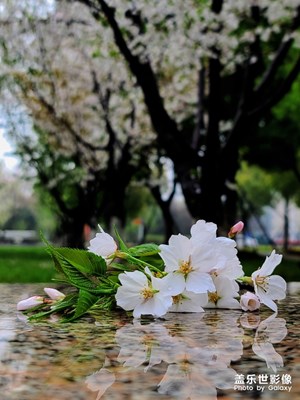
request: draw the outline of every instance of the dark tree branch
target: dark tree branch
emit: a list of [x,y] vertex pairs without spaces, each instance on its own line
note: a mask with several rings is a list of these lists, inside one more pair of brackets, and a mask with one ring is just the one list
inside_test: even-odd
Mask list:
[[255,88],[254,92],[257,98],[260,98],[261,95],[265,93],[265,92],[273,82],[273,81],[278,70],[282,64],[286,57],[293,42],[293,38],[291,38],[287,40],[282,42],[273,61],[270,66],[266,71],[262,78],[262,79],[259,85]]
[[[289,38],[281,43],[275,56],[272,62],[262,78],[260,83],[254,91],[255,94],[258,99],[263,96],[266,91],[272,84],[277,73],[280,67],[283,63],[289,51],[294,40],[293,38]],[[297,8],[297,13],[292,23],[291,28],[291,32],[295,31],[300,25],[300,7]]]
[[[290,39],[281,44],[273,61],[265,73],[258,87],[253,88],[259,72],[259,68],[255,70],[248,64],[245,70],[244,87],[234,120],[232,128],[222,152],[223,164],[225,166],[227,158],[232,156],[232,147],[237,146],[237,140],[241,130],[245,130],[245,124],[248,124],[248,121],[258,121],[263,114],[267,112],[283,98],[287,94],[300,71],[300,57],[296,62],[288,75],[272,94],[271,91],[267,98],[267,93],[273,84],[277,73],[280,67],[286,59],[289,50],[294,40]],[[253,55],[261,57],[260,43],[257,37],[250,49]],[[300,26],[300,7],[298,7],[296,16],[291,27],[291,32]],[[259,11],[258,7],[252,7],[252,17],[255,23],[258,23],[259,15]]]
[[292,85],[300,72],[300,57],[299,57],[288,75],[284,80],[279,86],[275,92],[273,96],[271,96],[265,101],[257,107],[249,111],[248,111],[247,115],[249,118],[258,117],[270,110],[274,106],[281,101],[286,94],[290,91]]

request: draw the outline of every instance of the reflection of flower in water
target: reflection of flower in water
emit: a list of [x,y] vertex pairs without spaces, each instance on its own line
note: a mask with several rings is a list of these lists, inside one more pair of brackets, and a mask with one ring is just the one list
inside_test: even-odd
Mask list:
[[158,393],[172,396],[169,398],[188,399],[197,399],[202,400],[216,398],[217,394],[216,388],[228,389],[232,387],[232,383],[234,379],[236,372],[225,364],[218,364],[218,366],[211,367],[200,362],[192,361],[186,358],[181,360],[178,364],[170,364],[167,369],[166,373],[161,381],[158,385]]
[[[237,371],[231,368],[231,362],[239,360],[243,352],[243,342],[244,332],[243,328],[255,330],[253,342],[253,352],[266,361],[267,365],[275,371],[278,367],[283,365],[282,357],[274,350],[272,343],[278,343],[287,335],[284,318],[276,318],[276,313],[262,322],[256,314],[244,314],[241,318],[239,312],[226,312],[220,313],[213,311],[208,313],[197,316],[197,329],[191,329],[195,320],[195,314],[184,314],[184,320],[181,314],[168,313],[163,321],[157,320],[153,322],[136,320],[118,329],[115,336],[117,345],[120,349],[118,355],[111,353],[100,370],[86,378],[86,383],[89,389],[98,392],[96,400],[99,400],[109,387],[113,391],[114,383],[118,383],[118,374],[128,374],[133,368],[136,381],[142,371],[149,373],[149,381],[151,381],[151,368],[157,366],[165,372],[163,378],[154,372],[154,376],[159,378],[156,382],[158,393],[179,400],[212,400],[217,398],[217,389],[232,389]],[[118,384],[115,388],[119,390]]]
[[[164,323],[151,323],[144,325],[136,321],[132,324],[127,325],[119,330],[116,335],[118,343],[121,347],[118,359],[126,367],[136,367],[146,363],[145,373],[150,367],[163,361],[169,364],[166,373],[158,385],[158,393],[181,399],[189,398],[194,399],[198,398],[204,399],[204,395],[216,398],[216,388],[231,388],[236,372],[229,367],[231,361],[239,359],[242,353],[242,336],[243,330],[237,326],[237,315],[233,316],[227,314],[216,319],[212,325],[208,325],[199,318],[198,326],[200,334],[193,338],[189,329],[191,318],[195,319],[193,315],[185,315],[185,323],[180,330],[178,327],[173,337],[165,326],[177,326],[182,324],[182,316],[170,314]],[[223,323],[228,324],[231,328],[224,333]],[[225,322],[223,318],[231,320]]]
[[260,315],[252,313],[244,313],[240,318],[239,320],[242,327],[246,329],[256,329],[259,325],[261,321]]
[[170,336],[167,329],[162,325],[154,322],[149,324],[143,325],[139,321],[134,321],[133,324],[129,324],[123,327],[116,332],[116,339],[121,348],[117,360],[122,363],[124,367],[137,367],[143,364],[147,363],[145,371],[154,365],[159,364],[164,360],[169,358],[171,354],[176,353],[176,339]]
[[116,379],[115,374],[107,369],[108,368],[103,367],[98,371],[92,374],[87,377],[85,383],[86,383],[88,388],[92,391],[98,391],[98,394],[96,400],[99,400],[108,388],[114,383]]
[[251,320],[251,324],[247,318],[245,314],[240,320],[243,327],[248,328],[255,328],[256,330],[252,348],[253,351],[256,355],[265,360],[267,367],[272,369],[275,373],[278,368],[283,366],[283,361],[282,356],[277,353],[274,348],[273,343],[280,343],[284,339],[287,334],[286,321],[282,318],[276,318],[277,314],[275,313],[269,317],[261,322],[258,315],[255,321],[252,314]]
[[283,360],[281,356],[276,352],[272,343],[278,343],[282,341],[287,334],[286,321],[282,318],[276,318],[277,313],[275,313],[259,324],[256,332],[252,349],[255,354],[264,359],[267,364],[268,368],[271,368],[275,373],[278,368],[283,366]]

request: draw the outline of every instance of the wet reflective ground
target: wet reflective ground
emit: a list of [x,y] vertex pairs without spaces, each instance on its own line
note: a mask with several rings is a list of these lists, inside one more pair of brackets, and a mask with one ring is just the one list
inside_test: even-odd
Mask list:
[[71,324],[61,324],[56,321],[29,324],[16,310],[16,302],[29,296],[42,293],[42,285],[0,285],[0,400],[81,400],[174,399],[178,400],[249,399],[300,399],[300,350],[299,346],[300,330],[300,283],[289,285],[289,296],[279,304],[279,312],[277,316],[267,309],[259,314],[228,310],[208,310],[203,314],[169,314],[163,319],[134,321],[122,312],[107,313],[96,320],[89,319]]

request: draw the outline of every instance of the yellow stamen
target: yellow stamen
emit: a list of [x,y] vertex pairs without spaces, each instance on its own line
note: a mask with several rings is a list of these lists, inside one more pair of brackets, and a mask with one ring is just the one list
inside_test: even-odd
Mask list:
[[177,304],[180,303],[181,299],[182,299],[182,295],[180,293],[179,295],[173,296],[172,295],[173,300],[173,304]]
[[264,289],[267,290],[268,284],[268,277],[260,276],[258,275],[255,280],[256,284]]
[[216,304],[220,298],[217,292],[209,292],[208,290],[208,297],[209,301]]
[[151,288],[147,287],[146,287],[139,293],[141,293],[145,300],[147,300],[151,298],[153,298],[154,294],[153,290]]
[[180,264],[179,268],[179,272],[180,272],[185,275],[186,275],[192,271],[193,269],[191,265],[191,261],[190,259],[187,261],[182,261]]

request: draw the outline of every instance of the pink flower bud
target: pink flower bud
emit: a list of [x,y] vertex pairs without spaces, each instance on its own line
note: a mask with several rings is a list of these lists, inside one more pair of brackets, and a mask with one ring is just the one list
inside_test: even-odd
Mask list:
[[232,226],[228,234],[229,239],[230,238],[234,238],[236,235],[236,234],[240,233],[243,229],[244,227],[244,223],[241,221],[237,222],[234,226]]
[[66,297],[65,296],[63,293],[53,288],[44,288],[45,293],[53,300],[61,300]]
[[39,296],[33,296],[24,300],[19,301],[17,305],[17,310],[20,311],[28,310],[29,309],[42,304],[43,302],[43,297]]
[[256,310],[260,308],[260,301],[257,296],[253,293],[249,292],[247,292],[241,296],[240,301],[241,308],[245,311],[252,311]]

